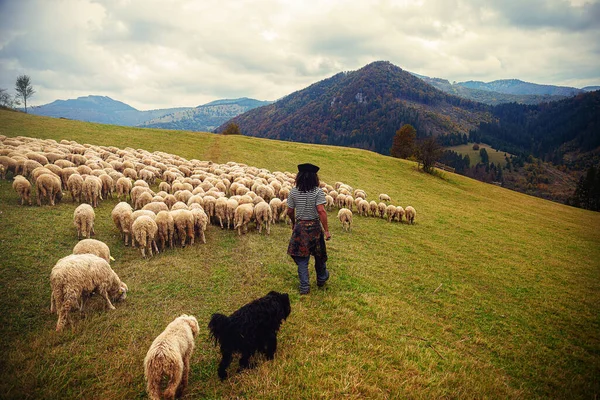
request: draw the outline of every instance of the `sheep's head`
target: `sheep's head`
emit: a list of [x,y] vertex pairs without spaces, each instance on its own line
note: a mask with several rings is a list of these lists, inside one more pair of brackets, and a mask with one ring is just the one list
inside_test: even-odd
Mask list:
[[113,287],[109,292],[109,296],[116,302],[125,300],[127,296],[127,294],[128,288],[126,284],[122,282],[119,282],[119,285],[113,286]]

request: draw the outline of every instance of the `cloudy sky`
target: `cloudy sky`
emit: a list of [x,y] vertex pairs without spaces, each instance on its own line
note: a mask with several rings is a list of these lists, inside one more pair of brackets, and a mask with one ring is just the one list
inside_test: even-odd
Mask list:
[[92,94],[109,96],[142,110],[182,106],[196,106],[216,99],[246,97],[264,100],[274,100],[341,71],[355,70],[373,61],[386,60],[412,72],[456,81],[516,78],[531,82],[580,87],[600,84],[600,1],[570,0],[214,0],[0,0],[0,87],[13,92],[17,75],[29,74],[37,92],[29,102],[34,105]]

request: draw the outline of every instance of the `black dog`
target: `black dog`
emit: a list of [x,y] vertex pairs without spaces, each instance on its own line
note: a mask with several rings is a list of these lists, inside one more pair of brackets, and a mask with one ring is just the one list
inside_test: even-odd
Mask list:
[[222,381],[228,376],[226,370],[231,362],[233,353],[241,353],[241,358],[239,362],[240,370],[250,368],[249,359],[258,351],[264,353],[269,360],[273,359],[277,346],[277,333],[283,320],[287,318],[291,311],[290,302],[288,294],[271,291],[265,296],[246,304],[228,317],[218,313],[213,314],[208,326],[215,343],[219,343],[222,356],[218,371],[218,375]]

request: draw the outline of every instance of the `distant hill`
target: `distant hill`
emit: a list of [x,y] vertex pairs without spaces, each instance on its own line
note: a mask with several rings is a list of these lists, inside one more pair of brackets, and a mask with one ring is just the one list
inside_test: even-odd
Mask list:
[[[404,124],[411,123],[417,130],[419,136],[452,134],[465,135],[484,121],[489,120],[490,116],[486,105],[447,94],[389,62],[379,61],[370,64],[356,71],[340,73],[287,96],[270,105],[251,110],[230,120],[239,125],[244,135],[311,143],[319,143],[364,148],[388,155],[394,133]],[[223,131],[225,124],[216,130]]]
[[508,79],[506,80],[496,80],[491,82],[471,81],[457,83],[457,85],[472,89],[482,90],[514,95],[537,95],[564,96],[571,97],[583,92],[584,90],[571,87],[548,85],[544,85],[526,82],[516,79]]
[[581,89],[585,91],[587,92],[600,90],[600,86],[588,86]]
[[238,99],[229,99],[217,100],[195,108],[191,108],[178,111],[152,119],[140,124],[140,126],[165,129],[169,129],[199,131],[205,131],[210,132],[232,118],[245,112],[258,107],[273,103],[268,101],[262,101],[246,98],[240,98]]
[[467,99],[491,105],[495,105],[513,102],[523,104],[538,104],[543,102],[556,101],[564,99],[568,97],[567,95],[537,94],[518,94],[506,93],[490,90],[491,86],[486,89],[482,86],[459,83],[452,84],[448,80],[417,75],[417,76],[438,89],[450,94]]
[[186,108],[179,108],[161,109],[145,111],[140,111],[122,102],[118,101],[106,96],[100,96],[90,95],[75,99],[63,100],[57,100],[48,104],[31,108],[29,112],[33,114],[61,118],[59,117],[85,121],[127,126],[135,126],[147,120],[178,111],[184,110]]

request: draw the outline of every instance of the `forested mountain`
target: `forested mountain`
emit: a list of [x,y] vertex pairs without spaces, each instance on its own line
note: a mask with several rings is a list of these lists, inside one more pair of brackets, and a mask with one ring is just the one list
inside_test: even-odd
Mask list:
[[29,112],[33,114],[61,118],[65,118],[93,122],[127,126],[135,126],[147,120],[182,110],[186,108],[175,108],[144,111],[140,111],[122,102],[118,101],[106,96],[91,96],[80,97],[76,99],[62,100],[57,100],[48,104],[31,108]]
[[[238,125],[244,135],[254,136],[293,141],[339,145],[369,149],[388,155],[394,133],[403,125],[408,123],[416,128],[419,136],[455,134],[463,135],[476,128],[481,122],[490,120],[488,106],[444,93],[411,74],[388,62],[379,61],[370,64],[356,71],[340,73],[287,96],[270,105],[249,111],[231,120]],[[216,130],[223,131],[225,124]]]
[[175,112],[147,121],[139,126],[167,129],[172,129],[198,131],[212,131],[232,118],[252,109],[265,105],[272,104],[268,101],[262,101],[246,98],[228,99],[214,101],[194,108],[190,108]]
[[570,97],[584,92],[584,90],[571,87],[558,86],[552,85],[544,85],[526,82],[516,79],[506,79],[504,80],[496,80],[491,82],[471,81],[456,83],[459,85],[467,88],[516,95],[538,95],[565,96]]

